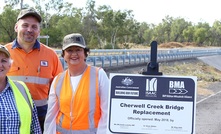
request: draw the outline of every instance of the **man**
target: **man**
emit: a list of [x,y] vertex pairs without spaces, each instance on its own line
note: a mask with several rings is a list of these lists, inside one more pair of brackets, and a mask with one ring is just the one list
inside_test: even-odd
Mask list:
[[39,42],[37,39],[40,33],[40,24],[42,20],[41,16],[33,9],[23,9],[19,14],[17,18],[17,22],[14,28],[17,33],[17,38],[12,42],[6,45],[11,55],[13,62],[10,70],[7,75],[13,80],[19,80],[25,82],[29,89],[33,99],[37,107],[38,112],[38,116],[42,130],[43,131],[44,120],[47,110],[47,102],[50,85],[52,81],[56,75],[63,71],[62,65],[56,53],[50,48]]

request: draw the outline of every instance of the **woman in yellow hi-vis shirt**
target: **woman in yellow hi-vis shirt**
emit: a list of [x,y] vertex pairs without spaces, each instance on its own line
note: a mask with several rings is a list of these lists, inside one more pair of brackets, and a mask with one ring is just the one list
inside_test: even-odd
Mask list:
[[11,66],[12,62],[10,58],[10,54],[7,49],[2,45],[0,45],[0,133],[3,134],[40,134],[42,133],[38,119],[36,106],[34,104],[32,100],[31,96],[27,87],[23,82],[15,81],[13,81],[7,77],[6,73],[7,74]]

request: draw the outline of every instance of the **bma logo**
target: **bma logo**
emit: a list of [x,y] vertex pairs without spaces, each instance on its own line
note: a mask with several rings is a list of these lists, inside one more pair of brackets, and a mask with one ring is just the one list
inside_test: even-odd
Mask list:
[[188,92],[185,88],[185,84],[184,81],[169,81],[169,94],[186,94]]
[[157,97],[157,78],[153,78],[151,79],[146,79],[146,97]]

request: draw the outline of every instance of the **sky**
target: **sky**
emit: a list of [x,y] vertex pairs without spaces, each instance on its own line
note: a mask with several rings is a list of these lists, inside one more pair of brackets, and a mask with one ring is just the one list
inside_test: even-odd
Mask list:
[[[98,6],[103,5],[109,5],[114,11],[120,10],[124,11],[125,10],[133,10],[134,18],[139,22],[145,22],[149,24],[153,23],[154,24],[159,24],[167,15],[174,18],[179,18],[177,17],[183,18],[187,21],[189,21],[195,24],[199,22],[206,22],[212,25],[215,20],[217,20],[221,21],[221,9],[219,0],[95,0],[95,4],[97,8]],[[74,7],[86,7],[86,4],[87,0],[63,0],[68,2],[73,3]],[[0,7],[1,9],[3,4],[4,6],[3,0],[0,0]],[[31,0],[24,0],[24,3],[26,3]]]

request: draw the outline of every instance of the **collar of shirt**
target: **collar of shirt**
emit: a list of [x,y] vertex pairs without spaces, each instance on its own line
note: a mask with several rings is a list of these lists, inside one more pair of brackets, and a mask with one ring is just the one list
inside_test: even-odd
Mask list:
[[[16,48],[20,48],[21,50],[21,47],[17,41],[17,39],[15,39],[12,44],[12,49]],[[33,47],[33,49],[39,49],[40,51],[40,43],[37,39]]]

